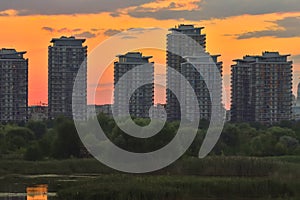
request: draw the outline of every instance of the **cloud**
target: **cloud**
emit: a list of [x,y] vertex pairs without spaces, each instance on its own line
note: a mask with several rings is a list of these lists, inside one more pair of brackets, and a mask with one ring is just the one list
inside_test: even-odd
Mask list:
[[161,28],[155,27],[150,27],[144,28],[140,27],[136,27],[134,28],[130,28],[126,30],[132,32],[136,34],[142,34],[146,32],[144,31],[151,31],[158,30]]
[[54,32],[56,30],[54,28],[48,27],[42,27],[42,31],[43,30],[50,32]]
[[97,37],[95,36],[97,35],[88,31],[86,31],[78,34],[75,34],[76,37],[91,38]]
[[79,28],[72,29],[72,30],[65,27],[64,28],[56,29],[51,27],[45,26],[46,27],[42,27],[42,31],[43,30],[50,32],[55,32],[59,33],[68,32],[78,32],[83,30]]
[[62,32],[71,32],[71,30],[67,28],[62,28],[58,30],[56,31],[61,33]]
[[16,16],[17,14],[17,12],[16,11],[12,9],[6,10],[1,10],[0,8],[0,16]]
[[72,30],[73,32],[77,32],[83,30],[81,28],[77,28]]
[[12,9],[18,11],[18,15],[32,15],[37,14],[44,15],[67,14],[80,14],[93,13],[108,12],[112,12],[116,10],[133,6],[138,6],[142,4],[148,3],[154,1],[152,0],[108,0],[48,0],[50,1],[43,0],[2,0],[0,3],[0,12]]
[[113,17],[119,17],[120,15],[121,14],[117,12],[114,12],[110,13],[110,16]]
[[237,39],[246,39],[255,38],[268,37],[283,38],[300,37],[300,17],[290,17],[275,21],[272,23],[275,23],[277,27],[277,29],[271,29],[258,31],[250,32],[245,33],[237,35]]
[[91,31],[96,32],[100,30],[101,29],[93,28],[92,27]]
[[0,16],[9,16],[9,14],[4,12],[2,12],[1,11]]
[[229,17],[242,15],[246,14],[253,15],[257,15],[273,13],[294,12],[300,12],[300,7],[299,0],[269,0],[267,1],[257,0],[202,0],[194,0],[195,8],[191,10],[182,10],[172,9],[175,5],[171,3],[168,7],[158,9],[151,9],[142,6],[138,6],[127,11],[128,15],[138,18],[153,18],[162,20],[173,19],[183,19],[195,21],[204,20],[215,18],[225,18]]
[[175,2],[171,2],[168,7],[170,9],[172,9],[177,7]]
[[138,35],[145,33],[146,31],[150,31],[160,29],[158,28],[153,27],[151,28],[145,28],[138,27],[134,28],[128,28],[127,30],[125,29],[107,29],[104,33],[104,35],[108,36],[112,36],[118,34],[119,34],[118,36],[122,38],[120,39],[134,39],[138,38],[135,36]]
[[116,34],[120,33],[124,30],[111,29],[109,29],[105,31],[104,34],[104,35],[108,36],[112,36]]
[[42,31],[43,30],[53,33],[54,32],[59,33],[63,33],[68,32],[66,33],[78,32],[76,33],[78,34],[73,35],[77,37],[88,38],[92,38],[96,37],[96,34],[92,32],[88,31],[84,31],[80,33],[78,33],[79,32],[83,30],[79,28],[72,29],[72,30],[65,27],[63,28],[57,29],[50,27],[44,26],[46,27],[42,27]]
[[[109,12],[111,16],[118,17],[122,14],[127,14],[133,17],[140,18],[153,18],[162,20],[173,19],[177,20],[182,19],[195,21],[204,20],[215,18],[225,18],[233,16],[237,16],[247,14],[252,15],[256,15],[272,13],[295,12],[300,12],[300,7],[299,0],[216,0],[190,0],[188,4],[193,6],[188,8],[186,3],[170,2],[167,6],[163,7],[158,6],[161,0],[80,0],[55,0],[43,1],[41,4],[41,0],[2,0],[0,3],[0,15],[7,15],[6,10],[15,10],[17,15],[51,15],[64,14],[68,15],[94,13]],[[149,3],[154,3],[151,8]]]

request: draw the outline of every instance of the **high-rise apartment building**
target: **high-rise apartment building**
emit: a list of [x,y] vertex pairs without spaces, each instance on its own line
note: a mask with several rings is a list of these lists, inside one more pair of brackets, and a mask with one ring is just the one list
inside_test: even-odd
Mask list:
[[232,66],[231,88],[232,92],[231,97],[231,120],[237,122],[259,122],[268,124],[272,124],[284,120],[290,120],[292,117],[292,62],[287,60],[288,55],[281,55],[277,52],[265,52],[261,55],[253,56],[246,56],[242,59],[235,60],[236,64]]
[[26,122],[28,118],[28,71],[28,59],[23,58],[26,52],[18,52],[14,49],[0,49],[0,121],[5,123],[10,122]]
[[[59,38],[55,38],[51,40],[52,45],[49,46],[48,51],[48,113],[49,119],[53,119],[59,116],[64,116],[68,118],[73,118],[72,110],[72,94],[75,100],[73,103],[77,103],[79,105],[73,105],[76,106],[76,113],[74,113],[74,119],[84,120],[86,114],[87,104],[86,106],[87,96],[87,46],[82,46],[86,39],[77,39],[74,37],[64,37]],[[78,90],[73,95],[73,88],[76,75],[80,84],[77,84]],[[78,72],[81,66],[82,67],[79,74]]]
[[[212,56],[207,53],[204,53],[200,56],[193,56],[185,57],[187,62],[181,63],[181,73],[188,81],[192,87],[194,94],[189,94],[187,88],[182,87],[181,90],[182,103],[181,106],[184,106],[183,111],[183,115],[186,119],[191,120],[196,119],[197,115],[200,116],[200,119],[205,119],[210,120],[211,116],[212,109],[213,109],[220,114],[223,108],[222,103],[222,62],[219,62],[218,59],[219,55]],[[195,106],[196,106],[194,102],[191,102],[191,95],[196,95],[198,101],[199,107],[199,113],[196,112]],[[218,101],[212,101],[212,97]]]
[[[195,68],[202,69],[204,73],[213,73],[209,75],[215,82],[213,82],[215,89],[218,90],[218,94],[214,99],[219,98],[218,106],[219,107],[222,102],[222,80],[219,80],[222,75],[222,63],[216,60],[218,56],[210,56],[206,51],[206,35],[202,33],[203,27],[196,27],[193,25],[186,25],[182,24],[177,27],[170,29],[171,33],[167,34],[167,88],[176,88],[181,94],[179,98],[183,98],[182,102],[186,102],[188,98],[187,94],[185,94],[185,88],[181,88],[181,84],[178,78],[174,74],[174,69],[186,78],[192,86],[195,91],[198,100],[200,113],[197,113],[191,108],[196,105],[187,104],[181,105],[173,92],[169,89],[167,89],[167,104],[166,108],[168,117],[168,120],[180,120],[182,116],[190,119],[197,115],[205,119],[210,119],[211,113],[211,101],[208,89],[204,80],[200,73]],[[182,110],[184,110],[185,114],[181,113],[181,107],[182,106],[186,106]],[[218,75],[218,81],[216,82],[217,77],[216,74]]]
[[[135,117],[144,118],[148,118],[150,109],[154,104],[154,63],[148,61],[153,56],[143,56],[142,53],[136,52],[130,52],[126,54],[118,56],[119,60],[114,63],[114,83],[115,87],[114,94],[114,103],[113,107],[115,112],[118,116],[123,116],[127,107],[131,116]],[[133,94],[130,94],[130,89],[135,87],[141,83],[146,83],[150,83],[145,85],[135,90]],[[120,86],[116,88],[116,85],[123,76],[124,82],[117,84]],[[124,76],[126,73],[128,77],[124,78]],[[141,66],[140,69],[136,67]],[[129,102],[127,101],[129,98]],[[132,73],[128,72],[131,71]]]

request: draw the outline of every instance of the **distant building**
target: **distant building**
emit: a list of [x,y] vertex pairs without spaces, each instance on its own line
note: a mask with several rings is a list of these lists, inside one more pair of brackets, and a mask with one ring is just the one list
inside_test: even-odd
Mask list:
[[232,74],[231,87],[232,91],[231,98],[231,120],[235,122],[258,122],[272,124],[284,120],[288,120],[292,119],[292,62],[287,60],[288,55],[281,55],[277,52],[265,52],[260,56],[246,56],[242,59],[235,60],[236,64],[231,67]]
[[293,119],[297,121],[299,121],[300,119],[300,82],[298,85],[297,96],[297,98],[295,98],[295,103],[293,103],[292,111],[293,113]]
[[[152,105],[154,105],[154,63],[148,61],[153,56],[143,56],[142,53],[136,52],[130,52],[126,54],[118,56],[119,60],[114,63],[114,83],[115,87],[114,94],[114,108],[118,116],[123,116],[124,112],[124,108],[129,107],[129,112],[131,116],[142,118],[149,118],[149,111]],[[126,80],[124,84],[120,85],[120,87],[116,89],[116,85],[121,78],[125,74],[136,67],[143,65],[143,69],[137,71],[133,73],[131,77]],[[142,83],[149,82],[152,84],[147,84],[139,88],[135,91],[131,97],[128,90],[136,85],[142,82]],[[130,98],[129,105],[127,99]]]
[[106,104],[104,105],[88,105],[87,110],[88,115],[87,113],[88,118],[95,116],[95,113],[93,112],[95,109],[96,115],[97,115],[101,113],[105,114],[107,116],[112,117],[112,105],[110,104]]
[[29,120],[38,121],[44,121],[48,119],[48,106],[42,105],[39,105],[35,106],[29,106],[28,108],[28,112]]
[[296,121],[299,121],[300,119],[300,106],[293,106],[292,109],[293,115],[292,119]]
[[72,97],[74,82],[80,67],[83,67],[81,72],[78,76],[80,83],[80,89],[74,95],[76,106],[78,112],[74,113],[75,114],[74,118],[79,119],[84,119],[86,115],[87,87],[87,46],[82,46],[86,39],[75,39],[75,37],[62,37],[60,38],[55,38],[51,40],[52,46],[49,46],[48,51],[48,104],[49,108],[48,113],[49,119],[53,119],[59,116],[64,116],[68,118],[73,118],[72,111]]
[[164,104],[156,104],[158,105],[154,105],[154,106],[151,113],[151,117],[154,119],[162,119],[167,118],[167,114],[165,110],[166,105]]
[[[203,27],[196,27],[193,25],[188,25],[182,24],[177,27],[170,29],[171,33],[167,34],[167,88],[176,88],[176,90],[181,92],[181,97],[176,97],[174,93],[169,89],[167,89],[167,109],[168,120],[180,120],[181,116],[187,119],[195,119],[196,116],[202,119],[210,119],[211,115],[212,105],[210,96],[210,92],[215,93],[214,99],[219,99],[219,101],[214,103],[218,110],[221,109],[222,99],[222,62],[217,61],[219,56],[212,56],[206,52],[206,35],[202,33]],[[176,70],[188,80],[196,94],[199,106],[199,112],[198,114],[194,108],[195,104],[193,102],[189,102],[191,94],[187,94],[186,88],[182,88],[180,81],[175,77],[174,72],[170,70],[171,68]],[[207,83],[204,80],[204,76],[208,77],[212,87],[214,87],[214,91],[208,91]],[[181,98],[182,105],[180,105],[178,98]],[[201,75],[198,70],[200,70],[205,73]],[[186,113],[181,113],[181,110]]]
[[[206,49],[206,35],[201,33],[202,27],[194,27],[194,25],[188,25],[182,24],[177,27],[169,29],[172,32],[167,35],[167,88],[176,88],[180,91],[180,82],[178,79],[174,78],[174,74],[168,69],[171,68],[176,70],[180,73],[182,73],[182,65],[181,64],[187,61],[180,55],[187,56],[194,56],[195,52],[199,50],[195,44],[200,45],[204,53]],[[166,111],[167,109],[168,120],[180,120],[181,116],[180,107],[179,101],[175,95],[171,90],[167,89],[167,104]],[[183,34],[191,38],[191,40],[187,41],[187,38],[182,37]],[[195,43],[190,42],[195,40]]]
[[[181,107],[184,106],[182,115],[187,119],[190,120],[196,119],[197,115],[201,119],[205,119],[210,120],[211,116],[212,108],[221,114],[222,108],[222,78],[221,80],[222,72],[222,62],[218,62],[218,55],[212,56],[207,53],[203,53],[202,55],[196,56],[188,56],[184,58],[188,61],[181,64],[181,73],[189,82],[193,89],[194,94],[190,94],[187,92],[187,88],[181,88],[181,95],[183,99]],[[194,102],[190,102],[191,96],[189,95],[193,95],[196,94],[199,106],[199,113],[196,111]],[[211,96],[212,94],[218,101],[213,104],[212,105]],[[211,89],[209,92],[208,85]],[[204,77],[207,77],[205,82]],[[198,72],[201,70],[201,74]]]
[[230,122],[231,120],[231,114],[230,110],[226,110],[226,122]]
[[297,104],[297,99],[295,95],[293,93],[292,96],[292,106],[296,106]]
[[0,121],[5,123],[10,122],[26,122],[28,118],[27,114],[28,108],[28,59],[23,58],[26,52],[19,52],[14,49],[0,49]]
[[296,106],[300,106],[300,84],[299,82],[297,89],[297,93]]

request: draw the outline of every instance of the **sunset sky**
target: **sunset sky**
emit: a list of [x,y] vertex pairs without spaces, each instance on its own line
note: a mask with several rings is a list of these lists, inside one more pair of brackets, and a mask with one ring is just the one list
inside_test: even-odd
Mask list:
[[[29,58],[29,104],[32,105],[47,101],[47,53],[51,38],[63,36],[74,36],[87,39],[86,44],[90,52],[102,42],[115,34],[134,28],[144,29],[150,27],[170,28],[183,23],[206,27],[203,31],[207,36],[207,50],[213,54],[221,54],[220,60],[224,62],[224,76],[227,95],[229,97],[229,80],[230,68],[233,59],[240,58],[247,54],[260,54],[264,51],[278,51],[282,54],[293,54],[290,59],[294,61],[294,92],[299,81],[300,61],[300,5],[299,0],[270,0],[266,1],[258,0],[187,0],[183,1],[175,0],[54,0],[45,1],[41,0],[1,0],[0,5],[0,48],[15,48],[20,51],[27,51],[26,58]],[[113,72],[111,66],[100,84],[96,104],[111,103],[112,79]],[[144,50],[144,55],[155,55],[153,62],[165,64],[165,52],[161,51]],[[156,90],[157,97],[156,102],[163,102],[163,90]],[[157,77],[164,74],[164,69],[160,68],[155,71]],[[123,40],[131,40],[129,36]],[[93,101],[89,97],[89,102]]]

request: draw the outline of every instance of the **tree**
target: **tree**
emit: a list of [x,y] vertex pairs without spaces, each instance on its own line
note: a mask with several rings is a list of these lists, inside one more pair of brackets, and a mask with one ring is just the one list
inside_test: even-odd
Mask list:
[[54,143],[54,157],[57,158],[61,159],[66,158],[70,158],[71,156],[78,157],[80,156],[80,150],[82,146],[82,144],[78,135],[77,132],[76,128],[73,122],[69,120],[65,119],[56,125],[55,129],[57,133],[57,137]]
[[39,143],[40,149],[42,153],[43,157],[50,157],[53,151],[53,144],[55,140],[57,137],[57,132],[53,129],[49,129],[46,134],[40,139],[38,143]]
[[33,161],[42,160],[43,157],[42,152],[38,143],[36,142],[34,143],[30,146],[28,147],[24,156],[24,159],[29,161]]
[[22,127],[13,127],[8,129],[6,135],[6,139],[9,149],[13,151],[16,150],[17,150],[23,147],[27,147],[34,138],[34,134],[30,129]]
[[42,138],[43,135],[46,134],[47,130],[47,127],[45,123],[41,121],[29,121],[26,125],[26,127],[33,131],[34,133],[36,138],[38,139]]

